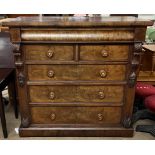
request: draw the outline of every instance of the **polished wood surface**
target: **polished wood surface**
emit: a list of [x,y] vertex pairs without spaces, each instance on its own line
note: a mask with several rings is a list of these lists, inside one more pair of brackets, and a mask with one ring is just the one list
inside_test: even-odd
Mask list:
[[56,29],[46,30],[48,29],[40,29],[42,30],[35,29],[29,30],[25,29],[27,30],[22,30],[21,39],[23,41],[53,41],[57,42],[58,41],[63,42],[64,40],[67,42],[73,41],[81,42],[85,41],[89,42],[96,41],[129,41],[134,40],[134,33],[132,29],[127,30],[121,29],[109,30],[105,29],[101,30],[95,29],[97,30],[83,29],[76,30],[70,29],[64,30],[62,29],[61,31]]
[[26,54],[26,60],[39,60],[44,61],[42,60],[53,61],[66,61],[73,60],[74,56],[74,46],[60,45],[26,45],[22,47],[24,51]]
[[49,102],[47,103],[60,102],[60,103],[67,102],[99,102],[105,104],[102,102],[122,102],[123,100],[123,87],[119,86],[30,86],[30,102],[37,102],[42,103]]
[[[5,109],[2,97],[2,92],[8,85],[9,98],[10,104],[13,105],[14,110],[15,114],[15,117],[18,118],[18,110],[17,99],[16,92],[15,77],[15,73],[14,68],[0,68],[0,117],[2,125],[2,127],[4,138],[7,138],[8,136],[8,134],[6,124],[5,113]],[[6,50],[5,52],[7,52]]]
[[13,52],[12,54],[13,46],[12,48],[9,36],[9,33],[5,32],[0,32],[0,43],[1,41],[0,46],[0,68],[15,68],[14,61]]
[[8,22],[4,22],[3,25],[8,26],[14,27],[18,26],[22,26],[26,27],[30,26],[41,27],[39,26],[60,27],[78,27],[76,26],[83,27],[90,27],[115,26],[129,26],[127,27],[136,26],[146,26],[146,25],[150,26],[154,23],[152,21],[139,19],[135,17],[126,17],[128,16],[122,17],[124,16],[116,17],[77,17],[44,17],[40,18],[39,16],[37,17],[19,17],[14,19],[10,19],[10,21]]
[[46,17],[40,18],[32,17],[30,18],[17,18],[2,24],[10,27],[11,40],[15,48],[14,52],[20,103],[21,117],[20,136],[133,136],[132,122],[132,115],[135,85],[138,72],[140,66],[142,42],[145,38],[146,26],[151,25],[152,22],[138,19],[134,17]]
[[109,61],[126,61],[128,60],[128,56],[130,51],[130,46],[126,45],[120,45],[122,46],[118,45],[82,45],[78,48],[80,48],[80,60],[86,61],[87,60],[94,61],[92,60]]
[[126,66],[124,65],[62,65],[64,66],[58,65],[28,65],[28,79],[31,80],[51,80],[49,81],[58,80],[98,80],[102,81],[107,80],[115,81],[113,80],[125,80]]
[[31,110],[32,118],[32,122],[35,124],[45,124],[43,123],[50,124],[76,124],[102,124],[102,125],[106,123],[108,124],[114,123],[118,124],[120,122],[121,112],[121,108],[117,107],[113,108],[109,107],[95,107],[97,108],[91,107],[51,107],[53,108],[47,107],[32,107]]

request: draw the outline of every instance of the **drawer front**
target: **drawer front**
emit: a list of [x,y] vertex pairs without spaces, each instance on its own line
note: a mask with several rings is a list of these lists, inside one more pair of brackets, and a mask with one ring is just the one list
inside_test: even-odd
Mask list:
[[30,102],[35,102],[39,103],[46,102],[73,102],[77,99],[75,98],[76,96],[76,86],[30,86],[29,88]]
[[51,103],[62,102],[90,102],[88,103],[95,102],[101,102],[99,103],[108,102],[122,102],[123,100],[123,90],[124,92],[123,86],[31,86],[29,87],[30,97],[30,102],[36,102],[43,103],[47,102]]
[[108,123],[108,124],[112,123],[116,123],[116,124],[120,123],[121,115],[121,108],[119,107],[31,107],[31,109],[32,123],[37,124],[67,124],[65,123],[72,124],[86,124],[84,123],[91,124],[104,124]]
[[48,29],[42,30],[22,30],[21,33],[21,39],[24,41],[55,41],[59,42],[63,41],[68,42],[77,42],[77,41],[81,42],[85,42],[85,41],[89,42],[96,41],[94,42],[103,41],[129,41],[134,40],[134,31],[132,30],[126,30],[122,29],[118,28],[120,29],[116,29],[110,30],[111,29],[100,30],[94,29],[96,30],[85,29],[81,30],[75,29],[76,30],[70,29],[58,30],[46,30]]
[[82,102],[102,102],[100,103],[105,102],[122,102],[123,100],[123,93],[124,95],[123,89],[124,91],[123,86],[79,86],[77,90],[78,90],[77,95],[77,101]]
[[81,47],[80,45],[80,60],[86,61],[87,60],[93,60],[114,61],[119,61],[128,60],[129,50],[130,52],[130,46],[126,45],[88,45],[90,46],[86,45],[82,45]]
[[126,68],[126,66],[124,65],[28,65],[28,76],[29,80],[51,80],[49,81],[56,80],[97,80],[101,81],[108,80],[125,80]]
[[22,46],[24,47],[22,48],[25,53],[26,57],[26,60],[42,60],[55,61],[53,60],[66,61],[73,60],[73,46],[59,45],[24,45],[26,46]]

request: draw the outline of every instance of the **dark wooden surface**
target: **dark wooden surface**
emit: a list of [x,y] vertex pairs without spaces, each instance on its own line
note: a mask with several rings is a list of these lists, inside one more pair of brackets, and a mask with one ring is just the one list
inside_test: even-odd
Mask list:
[[10,27],[11,40],[16,50],[14,50],[19,99],[20,103],[21,119],[20,136],[133,136],[133,129],[131,125],[136,80],[140,66],[142,43],[145,39],[146,26],[152,24],[152,22],[138,19],[134,17],[62,17],[45,17],[42,19],[32,17],[28,18],[18,18],[3,24]]
[[15,68],[14,61],[13,51],[12,53],[13,50],[13,46],[11,45],[10,38],[10,34],[5,32],[0,32],[0,69],[3,68]]
[[13,70],[14,69],[8,68],[0,68],[0,84],[10,75]]
[[8,136],[8,134],[6,124],[6,120],[5,115],[4,106],[2,98],[2,93],[0,90],[0,117],[2,125],[2,129],[4,138],[7,138]]
[[6,139],[8,135],[6,125],[5,113],[4,108],[4,104],[2,98],[2,92],[8,85],[9,96],[10,104],[12,104],[14,108],[15,113],[15,117],[18,118],[18,114],[17,99],[16,93],[15,76],[15,69],[13,52],[13,47],[11,44],[9,37],[9,33],[3,32],[1,32],[0,35],[0,115],[2,126],[4,136]]
[[129,26],[127,27],[136,26],[148,26],[153,24],[153,22],[145,20],[142,20],[135,17],[120,16],[112,17],[73,17],[44,17],[40,18],[39,16],[37,17],[20,17],[13,19],[10,20],[10,22],[3,22],[2,25],[5,26],[15,26],[13,27],[21,26],[25,26],[23,27],[29,26],[33,26],[37,27],[41,26],[58,27],[87,27],[112,26]]
[[3,68],[5,69],[0,68],[0,115],[2,126],[2,127],[4,138],[7,138],[8,134],[7,132],[6,121],[5,117],[4,104],[2,101],[3,101],[2,98],[2,92],[5,88],[6,86],[11,85],[12,85],[12,89],[11,87],[10,92],[12,92],[12,95],[10,95],[10,98],[12,98],[13,102],[11,100],[12,105],[13,104],[16,111],[15,112],[15,116],[18,117],[17,105],[15,89],[14,81],[15,83],[14,74],[14,69],[12,68],[13,69],[9,68],[11,69]]

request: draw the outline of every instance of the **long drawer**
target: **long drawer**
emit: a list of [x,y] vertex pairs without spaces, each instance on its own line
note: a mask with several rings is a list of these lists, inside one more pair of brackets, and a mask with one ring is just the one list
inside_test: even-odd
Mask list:
[[45,41],[64,42],[88,42],[93,43],[91,42],[108,41],[130,41],[134,40],[134,31],[132,30],[117,29],[113,30],[108,29],[100,30],[95,29],[95,30],[86,29],[80,30],[65,29],[59,30],[58,29],[48,30],[44,29],[40,30],[32,30],[28,29],[26,30],[21,30],[21,40],[24,41]]
[[[22,46],[22,50],[23,50],[26,56],[26,60],[29,60],[34,61],[32,60],[42,61],[46,60],[47,61],[69,61],[74,60],[75,50],[75,46],[74,44],[70,45],[64,45],[58,44],[60,45],[52,44],[48,44],[46,45],[26,45]],[[85,44],[87,45],[79,45],[78,48],[79,56],[79,60],[84,61],[90,61],[94,60],[105,61],[123,61],[128,60],[128,57],[131,46],[129,45],[91,45]]]
[[119,107],[31,107],[31,113],[32,123],[37,124],[79,124],[104,124],[108,123],[108,124],[112,123],[119,124],[121,119],[121,108]]
[[31,80],[48,80],[52,81],[57,80],[97,80],[101,81],[108,80],[125,80],[126,74],[126,66],[124,65],[28,65],[28,79]]
[[62,102],[100,102],[100,103],[107,102],[114,102],[116,103],[121,102],[123,101],[124,87],[122,86],[29,86],[29,90],[30,102],[43,103],[47,103],[47,102],[51,103]]

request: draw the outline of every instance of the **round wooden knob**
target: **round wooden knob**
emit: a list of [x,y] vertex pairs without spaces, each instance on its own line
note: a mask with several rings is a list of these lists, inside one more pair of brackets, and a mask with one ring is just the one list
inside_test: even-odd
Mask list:
[[53,70],[49,70],[48,73],[48,77],[52,78],[53,76],[54,78],[54,71]]
[[50,116],[51,120],[55,120],[56,116],[53,112]]
[[105,97],[105,95],[103,91],[99,92],[99,97],[100,99],[104,99]]
[[52,50],[48,50],[50,51],[47,51],[47,56],[48,58],[52,58],[54,53]]
[[100,76],[103,78],[105,78],[107,76],[107,72],[105,70],[101,70],[100,72]]
[[53,100],[55,97],[55,93],[54,92],[50,92],[49,95],[49,99]]
[[102,57],[108,57],[108,51],[104,50],[102,50],[101,53]]
[[103,120],[103,114],[102,113],[98,113],[97,117],[98,115],[98,120],[101,121]]

